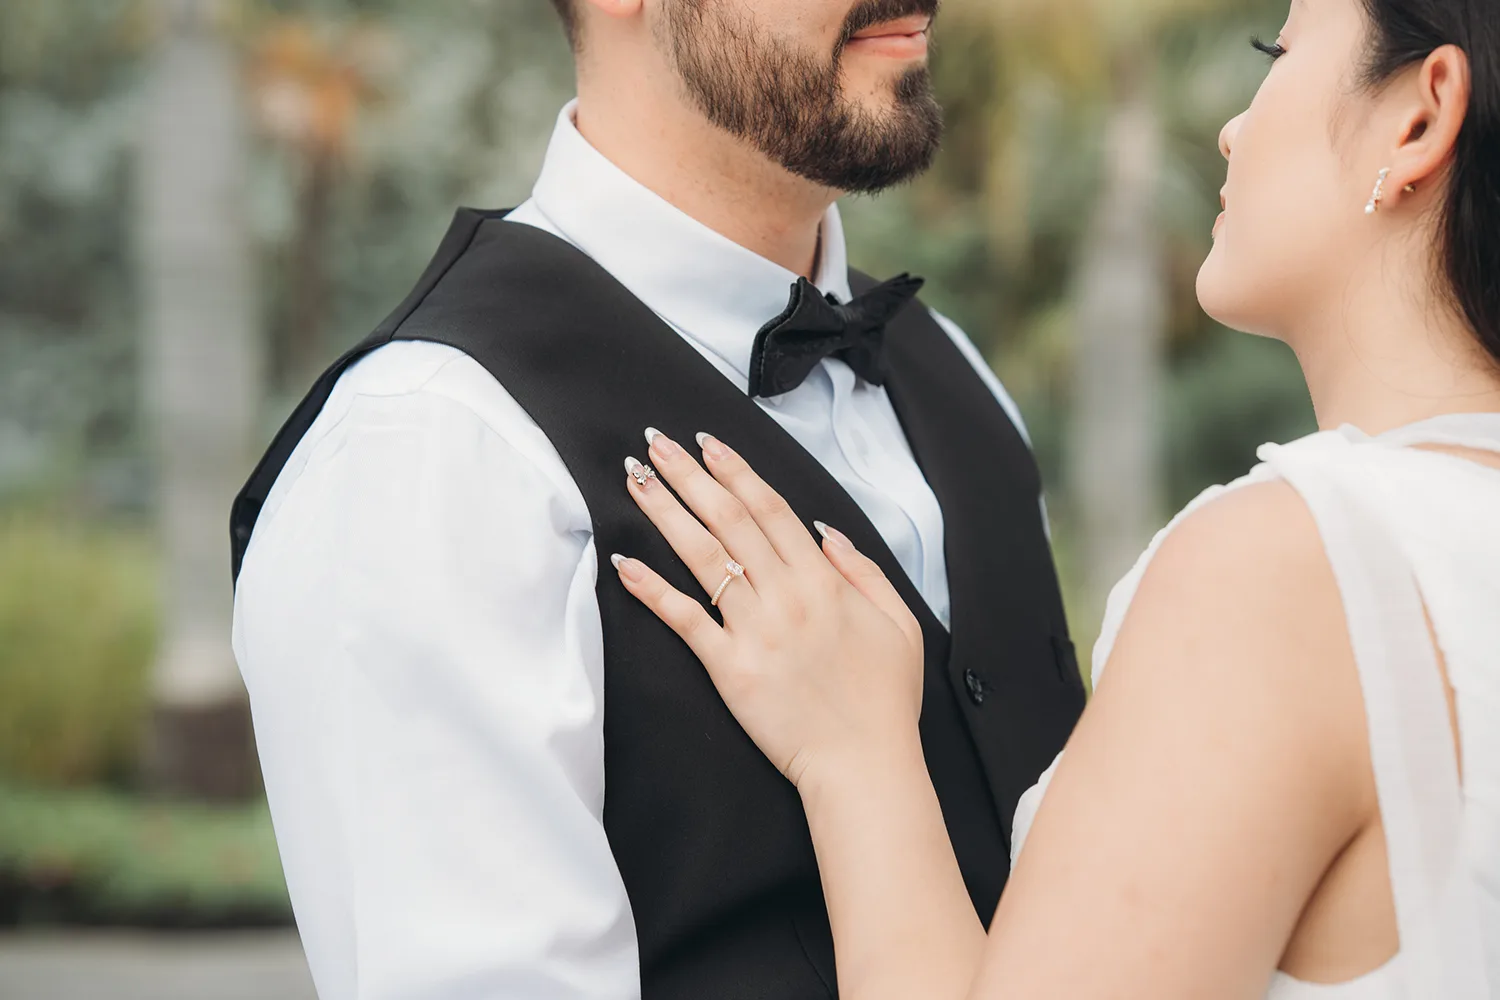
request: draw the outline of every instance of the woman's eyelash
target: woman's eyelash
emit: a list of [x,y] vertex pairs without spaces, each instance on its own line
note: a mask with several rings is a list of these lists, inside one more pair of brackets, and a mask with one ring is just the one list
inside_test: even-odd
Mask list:
[[1270,57],[1274,61],[1285,55],[1287,50],[1278,42],[1273,44],[1268,44],[1258,37],[1251,38],[1251,44],[1254,48]]

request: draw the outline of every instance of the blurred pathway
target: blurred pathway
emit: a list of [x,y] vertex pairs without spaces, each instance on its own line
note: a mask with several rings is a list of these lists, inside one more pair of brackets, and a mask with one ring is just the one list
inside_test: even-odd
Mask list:
[[316,1000],[298,938],[291,932],[167,935],[105,932],[0,934],[0,1000]]

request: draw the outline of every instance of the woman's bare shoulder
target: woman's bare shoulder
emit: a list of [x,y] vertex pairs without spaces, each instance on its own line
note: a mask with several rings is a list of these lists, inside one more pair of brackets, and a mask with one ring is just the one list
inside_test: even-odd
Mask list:
[[1346,638],[1337,585],[1312,513],[1295,489],[1283,480],[1268,480],[1230,489],[1182,519],[1164,541],[1143,578],[1133,611],[1169,601],[1179,612],[1189,609],[1212,616],[1218,627],[1234,632],[1253,632],[1239,637],[1273,639],[1293,623]]
[[1362,699],[1339,588],[1312,513],[1298,493],[1283,480],[1269,480],[1229,490],[1184,518],[1163,542],[1131,604],[1101,686],[1127,684],[1151,701],[1159,699],[1181,711],[1208,711],[1217,714],[1226,732],[1276,732],[1288,757],[1315,766],[1305,755],[1315,750],[1333,773],[1347,778],[1350,767],[1368,766]]

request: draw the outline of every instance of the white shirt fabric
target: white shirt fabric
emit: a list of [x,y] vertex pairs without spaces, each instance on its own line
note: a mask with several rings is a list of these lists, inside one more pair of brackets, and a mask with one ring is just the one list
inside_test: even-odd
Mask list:
[[[604,833],[603,653],[591,519],[581,493],[542,430],[480,365],[457,350],[429,343],[400,342],[375,350],[348,371],[288,462],[262,511],[238,581],[232,642],[250,695],[270,805],[303,944],[322,1000],[626,1000],[640,995],[636,939],[628,899]],[[533,197],[510,217],[560,236],[590,255],[743,390],[756,331],[785,308],[795,275],[695,222],[612,165],[574,128],[571,104],[561,114]],[[886,393],[830,359],[793,392],[757,403],[830,471],[867,514],[939,618],[949,621],[942,513],[909,448]],[[823,222],[819,288],[848,300],[847,259],[839,212],[832,207]],[[1019,427],[1015,406],[964,334],[939,319]]]

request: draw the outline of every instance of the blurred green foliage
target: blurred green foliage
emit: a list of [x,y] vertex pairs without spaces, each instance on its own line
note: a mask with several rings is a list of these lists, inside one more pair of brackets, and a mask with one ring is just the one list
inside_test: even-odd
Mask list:
[[288,923],[290,910],[266,804],[226,808],[142,799],[132,790],[149,708],[149,671],[157,634],[155,559],[150,541],[138,530],[66,522],[54,515],[12,513],[0,518],[0,927],[57,923],[178,927],[234,927]]
[[264,804],[230,808],[150,802],[111,792],[40,790],[0,783],[0,925],[71,923],[185,927],[265,925],[290,923],[291,914],[268,812]]
[[1182,508],[1209,484],[1227,483],[1245,474],[1255,460],[1255,451],[1262,443],[1291,441],[1316,429],[1309,399],[1295,358],[1285,344],[1230,331],[1216,325],[1179,361],[1166,403],[1168,419],[1166,445],[1167,496],[1174,510]]
[[71,786],[128,780],[133,770],[147,708],[147,677],[155,640],[157,615],[151,547],[137,532],[67,526],[49,517],[14,514],[0,518],[0,779]]

